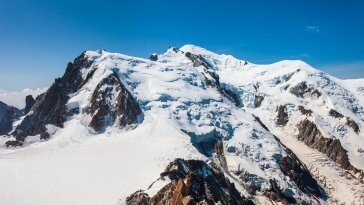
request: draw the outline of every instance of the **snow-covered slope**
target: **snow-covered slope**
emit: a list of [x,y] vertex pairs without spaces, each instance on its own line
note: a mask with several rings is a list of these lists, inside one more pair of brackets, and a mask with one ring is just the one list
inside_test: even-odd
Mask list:
[[[182,51],[189,52],[199,55],[208,63],[210,68],[219,76],[220,83],[229,88],[239,95],[245,110],[259,117],[264,124],[291,149],[296,153],[301,152],[304,143],[296,140],[297,135],[302,137],[300,141],[306,141],[306,145],[309,145],[298,127],[306,118],[313,122],[324,137],[339,140],[341,145],[347,153],[348,160],[337,160],[339,166],[344,166],[349,161],[351,165],[355,167],[353,172],[359,180],[363,181],[364,157],[364,134],[360,131],[363,126],[363,92],[364,80],[341,80],[315,69],[301,61],[283,61],[269,65],[257,65],[236,59],[232,56],[218,55],[204,49],[190,45],[181,48]],[[335,167],[330,167],[323,171],[321,162],[311,169],[319,169],[321,175],[328,174],[335,183],[331,185],[335,189],[334,196],[349,196],[347,202],[363,203],[363,184],[354,179],[349,183],[344,177],[338,177],[337,174],[327,172],[335,169]],[[346,157],[335,153],[331,153],[323,148],[325,143],[332,147],[328,141],[321,140],[323,143],[315,142],[319,150],[314,156],[321,156],[318,152],[322,152],[332,159]],[[359,192],[342,193],[342,183],[354,184],[359,182]],[[322,161],[320,157],[316,158],[302,156],[301,160],[309,166],[316,161]],[[333,110],[339,112],[342,116],[336,117],[331,114]],[[307,130],[307,133],[312,133],[312,130]],[[334,148],[340,151],[340,146]],[[316,151],[308,148],[312,152]],[[348,187],[343,189],[350,190]]]
[[[201,55],[211,64],[211,68],[219,75],[221,84],[231,89],[240,96],[245,108],[265,120],[271,121],[269,124],[274,124],[277,114],[276,109],[281,105],[285,105],[289,114],[289,122],[294,120],[293,124],[298,122],[305,118],[297,109],[300,105],[307,109],[312,110],[312,117],[323,133],[325,137],[340,139],[345,149],[349,151],[349,157],[354,166],[364,170],[363,154],[357,150],[364,149],[364,136],[360,131],[357,133],[349,126],[345,125],[346,119],[338,119],[333,116],[329,117],[331,109],[339,112],[345,117],[351,118],[359,127],[363,127],[364,116],[362,87],[364,86],[364,80],[340,80],[313,68],[301,61],[283,61],[269,65],[257,65],[249,63],[245,65],[243,61],[238,60],[230,56],[221,55],[217,55],[203,49],[193,46],[183,46],[181,50]],[[259,106],[255,105],[256,96],[262,96],[264,99]],[[294,94],[294,89],[301,85],[308,86],[298,93]],[[285,126],[293,132],[292,126]]]
[[[30,111],[18,125],[11,138],[3,139],[0,151],[0,180],[7,185],[0,189],[0,198],[6,204],[99,204],[126,203],[125,199],[135,191],[143,189],[152,197],[168,183],[168,179],[158,179],[166,166],[177,158],[201,160],[213,164],[233,183],[242,196],[257,204],[280,203],[312,204],[338,201],[361,203],[364,198],[358,192],[363,186],[358,172],[363,169],[363,154],[356,149],[363,149],[363,134],[353,129],[353,123],[347,123],[348,119],[353,120],[360,130],[363,125],[363,114],[361,88],[364,81],[356,81],[355,85],[324,74],[299,61],[285,61],[270,65],[256,65],[225,55],[219,55],[196,46],[186,45],[179,49],[171,48],[161,55],[152,55],[151,60],[102,51],[87,51],[68,65],[64,76],[56,80],[46,93],[38,99]],[[314,170],[318,166],[301,155],[298,148],[305,145],[300,141],[295,141],[299,123],[306,118],[297,110],[300,105],[313,111],[307,118],[316,124],[323,137],[339,139],[348,156],[351,167],[345,167],[354,175],[351,180],[339,175],[341,168],[337,167],[338,171],[323,175],[335,186],[338,182],[331,182],[336,177],[346,178],[344,184],[341,179],[340,190],[353,190],[351,201],[335,192],[313,178],[309,170]],[[307,88],[297,97],[289,91],[301,82],[306,82]],[[286,125],[277,124],[277,107],[285,105],[281,115]],[[330,109],[335,109],[344,116],[339,118],[329,116]],[[6,148],[10,141],[23,146]],[[319,155],[334,166],[338,166],[324,155]],[[262,96],[258,103],[255,96]],[[316,153],[316,149],[306,148]],[[319,181],[319,175],[313,172]]]

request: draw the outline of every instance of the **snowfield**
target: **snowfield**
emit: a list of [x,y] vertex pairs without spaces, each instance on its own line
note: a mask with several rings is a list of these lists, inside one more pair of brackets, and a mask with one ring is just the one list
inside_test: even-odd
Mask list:
[[[61,129],[50,124],[45,127],[52,136],[47,141],[41,140],[39,135],[27,137],[22,148],[7,148],[3,145],[10,137],[0,139],[0,180],[3,186],[0,187],[0,204],[108,204],[123,203],[124,199],[135,191],[142,189],[153,195],[163,184],[157,184],[148,190],[149,186],[156,180],[170,162],[178,158],[220,162],[226,175],[246,197],[250,197],[258,204],[267,204],[267,200],[259,191],[257,195],[250,194],[246,186],[258,186],[262,191],[270,188],[270,180],[275,180],[284,193],[288,193],[300,203],[320,203],[317,199],[304,192],[287,176],[281,170],[279,161],[288,154],[283,145],[291,149],[308,168],[330,198],[325,201],[321,200],[323,204],[345,203],[364,204],[363,182],[354,177],[350,177],[330,159],[325,155],[297,140],[297,125],[307,117],[314,122],[326,138],[339,139],[343,147],[347,152],[351,165],[364,171],[364,148],[364,132],[356,132],[346,124],[345,118],[338,119],[328,115],[331,108],[357,122],[360,130],[364,130],[364,80],[340,80],[314,69],[302,61],[283,61],[268,65],[258,65],[237,59],[229,55],[219,55],[196,46],[186,45],[179,49],[170,48],[155,61],[102,51],[86,51],[86,56],[93,61],[91,68],[81,70],[84,80],[94,70],[91,78],[76,92],[71,94],[66,106],[69,110],[76,108],[82,111],[69,117]],[[142,119],[133,125],[121,128],[116,125],[107,127],[104,133],[96,133],[89,125],[92,117],[85,111],[89,108],[92,95],[98,84],[113,73],[117,75],[120,81],[135,98],[143,111]],[[302,82],[320,91],[320,96],[306,95],[298,98],[289,90]],[[204,143],[222,138],[222,152],[226,163],[221,161],[214,151],[205,147]],[[286,126],[277,126],[277,108],[281,105],[286,105],[289,120]],[[201,56],[209,66],[209,70],[195,63],[186,56],[186,52]],[[247,185],[233,173],[245,173],[252,178]],[[298,106],[302,106],[313,111],[312,116],[304,116],[298,110]],[[256,95],[265,97],[258,107],[255,101]],[[215,74],[219,76],[219,87],[212,86],[209,82],[217,84]],[[261,121],[269,130],[264,129],[254,116],[259,117]],[[242,103],[239,107],[234,99]]]
[[176,158],[197,159],[204,158],[190,143],[189,137],[177,130],[176,126],[166,119],[166,114],[158,112],[151,116],[147,116],[143,123],[136,129],[125,133],[115,128],[111,128],[103,134],[97,135],[90,135],[88,129],[82,126],[75,120],[68,122],[64,131],[58,130],[51,140],[39,143],[34,143],[20,149],[6,150],[2,149],[0,155],[1,167],[0,176],[3,185],[1,189],[1,204],[114,204],[121,198],[125,197],[139,189],[148,187],[159,175],[164,169],[168,163]]

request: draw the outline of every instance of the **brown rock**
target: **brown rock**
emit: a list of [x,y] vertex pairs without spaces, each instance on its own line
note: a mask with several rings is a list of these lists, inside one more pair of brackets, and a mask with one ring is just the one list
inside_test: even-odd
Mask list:
[[173,194],[173,205],[187,205],[191,199],[188,195],[189,195],[189,190],[185,183],[184,183],[182,179],[179,179],[177,183],[177,185]]
[[[189,160],[177,159],[168,165],[165,171],[161,175],[161,179],[167,177],[172,181],[165,186],[154,196],[151,199],[147,204],[153,205],[160,204],[183,205],[207,205],[220,203],[225,205],[250,205],[255,204],[251,201],[242,196],[232,183],[226,178],[221,170],[215,165],[208,165],[204,162],[199,160]],[[140,195],[139,191],[128,197],[127,202],[130,201],[136,202],[141,200],[132,199],[137,195],[145,199],[149,198],[146,195]],[[128,203],[128,205],[134,205],[141,204],[143,203]]]

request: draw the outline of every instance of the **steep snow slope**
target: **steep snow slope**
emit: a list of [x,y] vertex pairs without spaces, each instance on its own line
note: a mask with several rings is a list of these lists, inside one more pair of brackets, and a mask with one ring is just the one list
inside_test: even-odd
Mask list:
[[[295,136],[298,121],[303,117],[295,112],[290,112],[288,124],[284,127],[276,126],[277,106],[283,104],[304,105],[310,107],[315,115],[328,116],[329,109],[334,108],[357,122],[361,128],[363,110],[360,101],[352,97],[349,92],[337,83],[335,88],[327,92],[325,85],[319,90],[324,97],[299,98],[282,90],[291,80],[296,80],[289,84],[293,86],[304,80],[310,83],[317,83],[315,79],[324,78],[312,68],[301,62],[286,61],[271,65],[260,66],[225,55],[218,55],[195,46],[185,46],[180,49],[172,48],[160,55],[155,55],[149,60],[103,51],[87,51],[69,65],[63,78],[57,79],[42,99],[38,100],[33,109],[19,125],[15,135],[32,128],[32,120],[38,120],[40,130],[30,130],[36,136],[16,136],[18,141],[25,144],[20,148],[0,148],[0,179],[6,186],[0,189],[0,198],[7,204],[109,204],[124,199],[137,190],[144,189],[152,196],[157,192],[147,189],[159,176],[168,164],[176,158],[199,159],[217,164],[245,197],[262,204],[277,202],[316,203],[325,200],[325,195],[305,167],[273,134],[277,135],[283,142],[282,133]],[[341,133],[340,140],[349,154],[350,161],[356,168],[361,169],[362,155],[353,151],[361,145],[361,131],[358,135],[336,117],[328,121],[322,120],[317,124],[327,138],[326,133]],[[56,111],[54,107],[47,108],[54,115],[63,115],[55,124],[37,118],[45,116],[43,108],[49,106],[49,101],[55,101]],[[135,99],[143,114],[127,114],[128,108],[123,106],[118,114],[115,105],[123,101],[124,106],[132,104]],[[137,116],[137,120],[131,123],[121,124],[116,122],[126,116]],[[324,123],[343,123],[346,130],[339,132]],[[259,108],[255,108],[255,98],[258,94],[265,97]],[[100,130],[93,129],[93,119],[97,119],[97,124],[103,126]],[[356,189],[360,188],[343,183],[343,189]],[[43,136],[50,137],[47,141],[39,140]],[[98,105],[93,113],[94,101]],[[348,198],[338,196],[342,202]],[[248,113],[248,111],[258,116],[261,120]],[[99,116],[100,111],[110,110]],[[354,89],[361,86],[359,81]],[[119,82],[114,82],[114,75]],[[120,90],[124,93],[119,98]],[[295,153],[295,146],[290,147]],[[202,61],[198,55],[204,56]]]

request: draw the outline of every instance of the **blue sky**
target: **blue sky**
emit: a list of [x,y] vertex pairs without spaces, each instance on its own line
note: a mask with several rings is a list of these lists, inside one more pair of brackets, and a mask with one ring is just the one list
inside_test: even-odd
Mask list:
[[184,0],[180,1],[162,0],[77,1],[69,0],[60,1],[30,0],[0,0],[0,89],[15,90],[26,88],[45,87],[52,83],[54,78],[62,75],[68,62],[85,50],[103,49],[141,57],[148,57],[152,52],[161,53],[171,46],[179,47],[185,44],[194,44],[219,53],[231,54],[238,58],[248,60],[255,63],[271,63],[285,59],[301,59],[340,78],[364,78],[364,1],[334,0],[289,0],[285,1],[257,0],[243,1],[223,0]]

